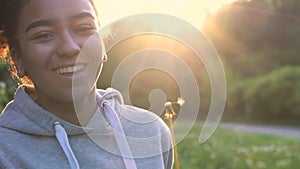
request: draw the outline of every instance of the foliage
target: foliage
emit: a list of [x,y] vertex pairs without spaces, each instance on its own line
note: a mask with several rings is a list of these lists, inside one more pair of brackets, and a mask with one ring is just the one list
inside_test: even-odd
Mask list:
[[265,168],[280,169],[293,169],[300,165],[300,140],[285,138],[269,135],[255,134],[250,134],[242,133],[228,129],[219,128],[209,141],[203,144],[198,144],[198,139],[201,129],[200,125],[196,125],[182,142],[178,144],[178,149],[181,168],[196,169],[202,168],[209,169],[261,169]]
[[12,79],[8,71],[7,66],[4,62],[5,61],[0,60],[0,113],[7,103],[9,101],[12,99],[13,99],[13,97],[17,83]]
[[299,106],[300,98],[300,67],[285,67],[278,70],[272,72],[264,76],[258,77],[253,80],[252,84],[245,93],[245,100],[248,101],[251,106],[253,106],[253,111],[261,115],[266,118],[271,118],[284,119],[287,117],[293,117],[300,120],[300,104]]
[[237,0],[234,2],[224,6],[214,14],[209,15],[203,25],[203,30],[215,46],[226,66],[226,72],[228,79],[228,103],[225,115],[239,119],[251,120],[255,122],[264,122],[268,121],[279,122],[283,120],[293,122],[299,121],[299,97],[299,81],[297,80],[298,68],[283,68],[290,66],[297,67],[300,63],[300,57],[298,57],[300,50],[300,40],[297,35],[300,34],[300,0]]
[[225,61],[233,71],[237,71],[241,77],[250,77],[259,75],[262,73],[268,72],[286,65],[300,65],[300,58],[297,56],[300,51],[300,40],[297,35],[300,34],[300,4],[298,0],[243,0],[239,0],[231,4],[227,5],[222,8],[215,14],[209,16],[203,26],[203,30],[214,44]]
[[[283,119],[293,121],[299,120],[299,106],[295,103],[299,102],[299,82],[296,77],[298,73],[290,68],[280,69],[287,66],[296,66],[300,65],[300,57],[297,56],[300,52],[300,38],[296,35],[300,34],[300,0],[238,0],[230,4],[223,6],[217,13],[209,15],[203,25],[203,31],[215,46],[225,66],[228,84],[228,102],[226,115],[248,118],[254,121],[263,120],[281,121]],[[206,71],[201,62],[183,45],[169,38],[152,35],[147,35],[143,36],[137,36],[126,40],[114,47],[108,54],[110,59],[105,65],[99,81],[99,87],[103,88],[110,87],[113,75],[118,66],[124,61],[124,57],[128,56],[142,49],[158,48],[167,51],[171,51],[188,65],[196,78],[200,91],[201,96],[200,115],[204,117],[207,115],[201,112],[208,112],[210,104],[210,93],[211,95],[209,80]],[[168,76],[163,72],[151,71],[153,72],[142,71],[133,80],[130,87],[130,95],[133,104],[140,107],[149,108],[150,104],[147,96],[151,90],[159,88],[164,91],[168,100],[173,101],[180,96],[180,91],[178,86],[172,77]],[[12,99],[16,84],[10,77],[4,64],[0,64],[0,81],[4,82],[6,87],[1,87],[0,104],[0,110],[7,101]],[[149,26],[142,21],[128,23],[118,23],[114,29],[121,30],[121,34],[133,28],[140,29]],[[175,65],[171,65],[172,61],[168,61],[168,66],[179,72],[182,71]],[[184,32],[184,28],[174,28],[173,31]],[[114,35],[119,31],[112,31]]]
[[2,110],[3,109],[5,104],[7,103],[8,99],[6,91],[6,86],[4,82],[0,81],[0,110]]
[[261,119],[265,121],[288,121],[288,119],[294,119],[295,122],[300,119],[300,104],[299,106],[300,98],[300,67],[287,66],[267,74],[241,81],[232,86],[230,92],[230,96],[229,97],[232,103],[231,105],[231,111],[235,111],[243,112],[254,119]]

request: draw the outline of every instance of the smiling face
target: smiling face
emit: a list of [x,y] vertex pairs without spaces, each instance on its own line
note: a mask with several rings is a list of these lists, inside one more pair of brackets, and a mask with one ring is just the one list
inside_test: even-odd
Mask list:
[[54,99],[64,102],[72,102],[72,79],[81,82],[74,90],[78,90],[78,96],[81,97],[94,91],[95,87],[95,82],[98,77],[101,64],[101,54],[82,57],[77,60],[79,53],[89,38],[97,33],[99,29],[97,17],[96,13],[91,3],[87,0],[30,0],[22,9],[18,23],[17,36],[19,47],[15,53],[15,60],[18,68],[24,69],[34,84],[37,96],[37,102],[44,104],[50,99]]

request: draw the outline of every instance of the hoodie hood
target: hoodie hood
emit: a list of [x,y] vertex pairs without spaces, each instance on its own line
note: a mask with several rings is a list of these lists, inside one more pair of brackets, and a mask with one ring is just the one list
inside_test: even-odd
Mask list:
[[[45,110],[34,102],[26,92],[25,93],[26,86],[22,86],[17,89],[15,96],[15,99],[7,105],[2,114],[0,119],[0,123],[1,127],[5,128],[19,132],[32,135],[47,136],[55,136],[54,124],[58,122],[64,127],[69,136],[77,135],[86,134],[86,132],[111,132],[111,127],[107,119],[103,114],[103,110],[100,106],[98,110],[93,116],[88,123],[86,127],[78,126],[68,122]],[[123,103],[122,97],[119,92],[110,88],[106,90],[97,90],[97,102],[102,99],[102,100],[106,100],[116,109],[120,108]]]

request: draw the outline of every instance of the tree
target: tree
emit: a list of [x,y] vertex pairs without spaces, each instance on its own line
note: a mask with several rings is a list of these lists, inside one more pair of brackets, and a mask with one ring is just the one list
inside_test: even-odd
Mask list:
[[286,65],[296,65],[300,64],[300,58],[298,57],[300,41],[297,35],[300,34],[300,4],[298,0],[286,0],[282,1],[278,0],[240,0],[223,7],[215,14],[209,16],[203,26],[203,30],[215,45],[220,54],[231,70],[239,72],[241,77],[251,77],[268,72]]
[[3,108],[4,108],[8,101],[10,101],[13,97],[15,89],[17,82],[12,79],[8,70],[7,66],[4,61],[0,60],[0,112],[1,112]]
[[298,66],[296,67],[288,66],[271,72],[267,74],[248,79],[235,84],[230,90],[229,99],[234,103],[231,106],[231,110],[235,110],[235,112],[244,112],[243,115],[247,115],[254,119],[260,119],[264,121],[278,122],[285,121],[299,121],[300,117],[300,104],[299,106],[300,98],[300,67]]

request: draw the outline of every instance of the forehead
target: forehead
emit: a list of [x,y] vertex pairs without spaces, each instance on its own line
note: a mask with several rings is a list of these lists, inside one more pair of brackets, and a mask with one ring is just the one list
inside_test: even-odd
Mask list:
[[23,26],[25,26],[30,22],[37,20],[64,20],[68,18],[83,12],[92,14],[95,18],[97,18],[96,13],[94,8],[89,0],[29,0],[24,6],[20,14],[19,20],[19,24]]

